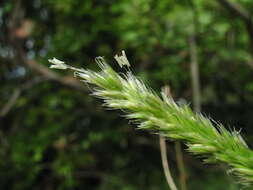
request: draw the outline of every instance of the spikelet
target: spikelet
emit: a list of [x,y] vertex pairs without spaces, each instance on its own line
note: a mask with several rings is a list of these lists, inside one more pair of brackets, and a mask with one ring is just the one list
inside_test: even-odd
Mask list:
[[[217,163],[222,162],[228,164],[230,167],[229,173],[233,173],[240,177],[242,184],[253,184],[253,151],[251,151],[239,133],[235,131],[231,132],[227,131],[222,125],[207,118],[200,114],[193,113],[192,109],[187,104],[180,106],[172,99],[163,94],[161,98],[145,85],[142,81],[137,78],[128,70],[126,74],[122,75],[115,72],[105,61],[103,57],[97,57],[96,61],[101,69],[100,73],[84,69],[80,69],[67,65],[63,62],[56,59],[49,60],[53,65],[49,68],[62,69],[70,69],[75,71],[75,76],[80,78],[81,80],[94,86],[92,94],[104,100],[104,105],[109,108],[122,110],[126,113],[126,117],[138,124],[138,128],[146,130],[151,130],[164,136],[172,140],[180,140],[185,142],[190,152],[199,156],[203,157],[205,162]],[[116,55],[115,58],[120,67],[126,66],[131,67],[124,51],[121,56]]]

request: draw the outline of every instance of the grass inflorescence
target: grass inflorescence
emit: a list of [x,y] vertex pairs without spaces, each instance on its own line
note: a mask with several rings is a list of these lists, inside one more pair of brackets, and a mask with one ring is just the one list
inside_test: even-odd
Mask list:
[[230,166],[229,173],[233,173],[240,177],[240,182],[246,184],[253,184],[253,152],[248,147],[245,142],[237,131],[228,131],[219,123],[214,122],[210,119],[198,113],[194,113],[188,105],[184,105],[180,106],[174,102],[175,101],[162,93],[160,97],[153,90],[149,88],[140,80],[133,75],[129,68],[130,66],[124,52],[122,56],[117,56],[117,61],[121,67],[126,66],[128,67],[125,74],[119,74],[112,69],[105,61],[102,57],[95,58],[101,70],[100,72],[83,69],[78,69],[68,65],[56,59],[49,60],[54,64],[50,67],[58,69],[71,69],[75,71],[75,76],[79,78],[84,82],[93,85],[92,94],[97,97],[103,100],[106,107],[113,109],[119,109],[124,111],[127,118],[137,123],[139,128],[141,129],[154,131],[167,138],[173,140],[179,140],[184,142],[187,146],[190,152],[204,158],[204,161],[210,163],[225,163]]

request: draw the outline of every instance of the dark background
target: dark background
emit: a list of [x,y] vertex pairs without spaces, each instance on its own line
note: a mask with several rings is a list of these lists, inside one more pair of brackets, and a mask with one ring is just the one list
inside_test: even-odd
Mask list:
[[[228,129],[240,130],[247,142],[252,148],[253,120],[252,114],[253,102],[253,23],[252,18],[253,0],[215,0],[211,1],[201,0],[43,0],[2,0],[0,4],[0,189],[11,189],[20,190],[31,189],[46,190],[67,189],[110,190],[118,189],[127,190],[155,190],[168,189],[161,163],[158,136],[135,129],[135,126],[119,116],[124,114],[118,111],[105,111],[101,106],[101,101],[89,96],[89,88],[73,78],[71,72],[57,72],[48,69],[48,58],[56,57],[76,67],[98,69],[93,59],[97,56],[104,56],[112,66],[116,64],[112,56],[124,49],[135,73],[158,93],[163,85],[170,85],[173,97],[176,101],[184,99],[192,106],[195,94],[192,89],[192,79],[191,68],[195,57],[198,65],[202,112],[227,126]],[[233,177],[225,174],[226,165],[203,165],[201,160],[183,151],[187,189],[234,190],[241,188]],[[173,142],[167,142],[169,164],[176,182],[180,188],[180,176]],[[197,52],[191,51],[196,47]]]

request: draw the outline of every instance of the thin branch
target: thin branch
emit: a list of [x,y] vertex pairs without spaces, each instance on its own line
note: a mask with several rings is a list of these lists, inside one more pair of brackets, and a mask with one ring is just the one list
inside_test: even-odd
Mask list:
[[[43,65],[38,63],[34,60],[30,60],[27,58],[27,54],[23,47],[23,40],[25,39],[20,40],[16,35],[15,32],[18,26],[24,19],[24,10],[22,6],[22,0],[16,0],[18,1],[14,1],[14,7],[12,13],[9,18],[8,23],[8,30],[9,30],[8,34],[8,39],[10,46],[14,48],[13,49],[15,53],[15,59],[18,65],[19,64],[24,64],[26,68],[30,69],[38,74],[39,74],[40,78],[43,78],[43,80],[51,80],[56,81],[66,86],[77,89],[78,90],[83,92],[87,92],[87,89],[82,83],[71,76],[65,76],[63,77],[56,73],[50,70],[50,69]],[[10,99],[9,100],[3,107],[0,111],[0,117],[3,117],[8,114],[8,113],[15,104],[22,91],[28,88],[31,88],[28,86],[33,86],[32,82],[29,82],[22,86],[23,87],[18,87],[13,93]]]
[[[186,190],[187,189],[186,182],[186,175],[185,168],[184,164],[182,151],[180,142],[176,141],[175,143],[176,159],[177,164],[180,176],[179,174],[179,178],[180,184],[182,190]],[[162,92],[168,97],[172,98],[172,96],[170,88],[168,85],[166,85],[162,88]]]
[[200,90],[199,73],[198,58],[197,51],[197,47],[196,40],[194,35],[193,35],[189,37],[189,42],[190,58],[191,66],[190,64],[191,71],[191,75],[193,94],[193,103],[194,111],[199,112],[201,111],[201,97]]
[[80,91],[87,92],[87,89],[82,83],[71,76],[67,76],[63,77],[56,73],[52,71],[44,65],[40,64],[33,60],[29,60],[25,51],[22,45],[22,41],[15,35],[16,28],[20,22],[24,19],[24,13],[21,0],[17,0],[16,2],[15,0],[14,10],[16,11],[13,11],[9,21],[8,22],[9,38],[9,42],[13,48],[16,54],[16,58],[18,63],[22,63],[33,71],[34,71],[41,75],[42,77],[47,79],[56,81],[64,85],[69,87],[74,88]]
[[218,0],[218,1],[220,4],[228,9],[237,16],[238,16],[245,20],[250,21],[251,21],[250,13],[244,8],[239,4],[238,3],[227,0]]
[[186,179],[187,179],[184,163],[182,151],[181,144],[180,142],[176,141],[175,144],[176,158],[178,169],[180,174],[179,178],[180,176],[180,182],[181,190],[187,190]]
[[244,22],[246,26],[247,32],[248,30],[248,35],[249,37],[251,50],[253,51],[253,21],[251,17],[251,13],[246,9],[243,7],[238,3],[233,1],[234,2],[227,0],[218,0],[219,3],[224,7],[230,11],[235,16],[241,18]]
[[20,87],[15,89],[11,96],[7,102],[2,108],[0,111],[0,118],[5,117],[16,103],[18,99],[23,91],[28,89],[32,87],[36,84],[40,83],[41,82],[46,80],[43,78],[36,78],[24,84]]
[[166,179],[168,184],[171,189],[172,190],[177,190],[177,188],[175,184],[171,174],[170,171],[168,163],[167,155],[166,144],[164,137],[163,138],[160,134],[159,140],[160,138],[160,147],[162,162],[163,167]]
[[56,81],[62,84],[76,89],[80,91],[87,92],[87,89],[82,83],[71,76],[66,76],[62,77],[56,73],[54,72],[53,72],[45,66],[41,64],[39,64],[33,60],[27,60],[22,50],[19,50],[19,52],[20,56],[25,64],[31,69],[36,72],[40,74],[47,79]]
[[11,109],[15,104],[17,100],[21,93],[20,89],[15,89],[13,93],[8,101],[3,107],[0,111],[0,118],[3,117],[8,114]]
[[192,10],[193,18],[192,23],[193,29],[192,33],[189,37],[189,43],[190,61],[191,75],[193,94],[193,103],[194,111],[196,112],[200,112],[201,110],[201,97],[200,88],[199,71],[198,54],[196,37],[198,26],[198,15],[193,1],[190,1],[190,3]]

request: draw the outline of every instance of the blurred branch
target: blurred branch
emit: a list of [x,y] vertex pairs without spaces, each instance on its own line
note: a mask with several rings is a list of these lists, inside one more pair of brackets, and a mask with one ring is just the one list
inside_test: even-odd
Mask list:
[[[171,174],[168,163],[167,152],[166,142],[164,137],[160,135],[159,136],[160,148],[161,154],[162,164],[165,176],[168,184],[171,189],[172,190],[177,190],[177,188]],[[170,87],[167,85],[161,88],[162,92],[168,96],[169,97],[173,97],[171,96]]]
[[24,19],[24,15],[22,5],[22,0],[17,0],[16,2],[15,0],[14,10],[11,15],[8,23],[9,33],[9,42],[13,48],[16,54],[16,58],[18,62],[22,62],[24,64],[29,68],[34,71],[38,73],[43,77],[49,80],[53,80],[58,82],[66,86],[82,91],[87,92],[87,89],[82,83],[71,76],[65,76],[63,77],[52,71],[44,65],[40,64],[33,60],[29,60],[27,57],[26,53],[22,45],[22,40],[17,37],[16,33],[17,27]]
[[66,76],[62,77],[56,73],[52,71],[43,65],[41,64],[39,64],[33,60],[27,60],[24,54],[25,53],[20,50],[19,49],[20,56],[25,64],[31,69],[36,72],[40,74],[47,79],[56,81],[62,84],[81,91],[87,92],[87,88],[80,82],[71,76]]
[[189,37],[189,44],[190,54],[190,58],[191,66],[190,64],[191,70],[191,75],[193,94],[193,103],[194,111],[199,112],[201,111],[201,98],[200,89],[199,72],[198,59],[197,50],[197,46],[196,42],[195,35],[193,35]]
[[253,51],[253,22],[251,17],[251,13],[246,9],[239,4],[240,3],[230,1],[228,0],[218,0],[218,1],[221,5],[227,9],[236,16],[240,17],[245,23],[246,27],[248,31],[248,34],[250,41],[251,50]]
[[15,89],[13,93],[8,101],[3,107],[0,111],[0,117],[3,117],[8,114],[8,113],[15,104],[17,100],[21,93],[20,89]]
[[251,20],[250,13],[239,4],[235,2],[232,2],[228,0],[218,0],[218,2],[229,10],[237,16],[241,17],[243,19],[251,22]]
[[253,70],[253,62],[249,61],[251,62],[246,62]]
[[191,75],[193,94],[193,103],[194,111],[196,112],[200,112],[201,110],[201,97],[200,88],[199,71],[198,54],[196,37],[198,28],[198,14],[195,6],[193,1],[190,1],[190,5],[192,9],[193,18],[192,23],[193,29],[192,33],[189,37],[189,43],[190,61]]
[[27,59],[26,54],[21,46],[20,42],[17,39],[14,45],[16,52],[19,59],[20,60],[32,70],[38,73],[49,80],[53,80],[58,82],[62,84],[81,91],[87,92],[87,89],[82,83],[71,76],[66,76],[62,77],[45,66],[41,64],[38,64],[36,61]]
[[[176,159],[177,164],[180,176],[179,177],[180,185],[182,190],[186,190],[187,189],[186,182],[186,174],[183,160],[183,156],[180,142],[176,141],[175,143]],[[170,88],[168,85],[166,85],[162,88],[162,92],[167,95],[167,96],[172,98],[172,96]]]
[[187,179],[184,163],[182,151],[181,144],[180,142],[176,141],[175,143],[176,159],[177,164],[180,175],[180,179],[178,180],[180,180],[181,190],[187,190],[186,179]]
[[164,137],[163,137],[160,135],[159,137],[160,147],[162,162],[163,167],[166,179],[168,184],[171,189],[172,190],[177,190],[177,188],[173,179],[169,168],[167,156],[166,143]]
[[46,80],[43,78],[36,78],[33,80],[29,81],[21,86],[21,87],[15,89],[11,96],[7,102],[2,108],[0,111],[0,118],[4,117],[8,114],[11,109],[15,104],[17,100],[20,96],[23,91],[28,89],[32,87],[36,84],[37,84],[41,82]]

